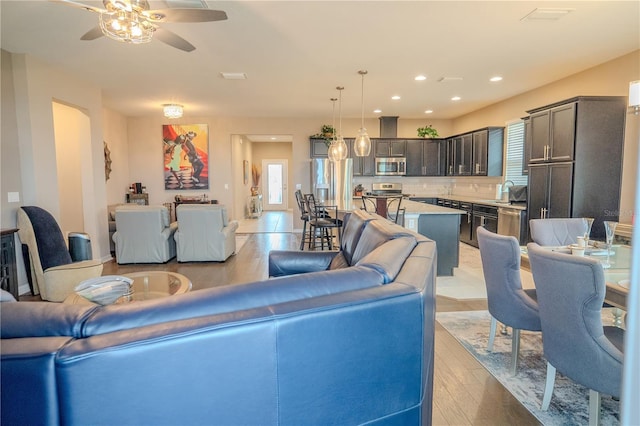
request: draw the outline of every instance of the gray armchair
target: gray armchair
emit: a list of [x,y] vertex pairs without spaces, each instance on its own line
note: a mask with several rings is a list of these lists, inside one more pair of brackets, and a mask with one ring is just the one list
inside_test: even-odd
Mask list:
[[544,355],[547,360],[547,374],[545,390],[542,405],[543,410],[548,409],[553,391],[556,370],[578,383],[590,389],[589,400],[589,414],[590,424],[598,424],[600,413],[600,392],[618,398],[621,392],[624,331],[618,327],[602,326],[601,311],[605,293],[605,284],[603,268],[599,261],[590,258],[568,255],[547,250],[534,243],[530,243],[527,248],[533,276],[537,290],[542,329]]
[[174,234],[177,228],[177,223],[171,223],[168,209],[163,206],[157,206],[128,204],[117,207],[115,215],[116,223],[116,230],[113,235],[113,239],[116,249],[116,257],[118,264],[137,263],[164,263],[176,256],[176,245],[174,239]]
[[511,374],[516,375],[520,340],[520,330],[541,331],[541,326],[535,290],[524,290],[521,285],[520,270],[520,249],[516,237],[499,235],[489,231],[482,227],[478,227],[477,235],[487,292],[488,307],[491,315],[491,324],[488,350],[492,351],[498,321],[512,328],[512,355]]
[[180,204],[176,210],[178,222],[178,229],[174,236],[177,247],[177,258],[178,262],[195,261],[224,261],[235,252],[236,248],[235,234],[238,227],[238,221],[229,221],[226,208],[222,205]]
[[550,219],[531,219],[529,222],[531,237],[534,242],[542,246],[562,246],[577,243],[577,236],[583,236],[587,229],[587,221],[583,218],[552,218]]

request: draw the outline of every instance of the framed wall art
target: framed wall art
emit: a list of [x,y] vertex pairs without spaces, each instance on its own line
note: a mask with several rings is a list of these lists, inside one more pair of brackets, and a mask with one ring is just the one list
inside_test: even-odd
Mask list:
[[204,124],[183,125],[173,124],[175,125],[163,125],[163,149],[165,190],[194,190],[209,189],[208,174],[208,125]]

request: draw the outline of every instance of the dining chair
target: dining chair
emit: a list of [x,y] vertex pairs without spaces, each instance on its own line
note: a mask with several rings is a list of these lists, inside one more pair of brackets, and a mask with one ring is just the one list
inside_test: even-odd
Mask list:
[[599,261],[588,257],[574,256],[548,250],[535,243],[529,243],[527,247],[530,264],[537,292],[542,330],[543,350],[547,363],[547,371],[545,388],[541,409],[547,410],[551,400],[557,371],[583,386],[589,388],[589,425],[599,424],[601,393],[619,398],[621,391],[624,343],[624,329],[611,326],[603,326],[601,312],[606,289],[603,267]]
[[370,213],[376,213],[377,203],[376,198],[364,195],[362,197],[362,202],[363,206],[362,209]]
[[303,223],[303,227],[300,245],[300,250],[304,250],[305,244],[310,244],[312,237],[312,229],[311,225],[308,225],[310,218],[310,214],[307,207],[307,203],[305,201],[304,196],[301,190],[295,190],[295,196],[296,200],[300,214],[300,218]]
[[[305,198],[310,216],[309,223],[312,228],[311,242],[309,246],[314,248],[318,247],[317,239],[320,238],[320,247],[323,251],[325,240],[329,250],[333,250],[333,237],[337,238],[337,242],[336,246],[340,248],[340,231],[342,227],[342,221],[338,217],[337,206],[331,206],[317,203],[313,194],[306,194]],[[336,231],[334,236],[334,230]]]
[[529,222],[531,237],[534,242],[542,246],[562,246],[577,243],[577,236],[583,236],[587,229],[587,221],[583,218],[551,218],[549,219],[531,219]]
[[507,326],[512,327],[511,375],[516,375],[517,369],[520,341],[520,330],[541,331],[541,326],[535,289],[522,289],[520,273],[520,263],[521,255],[518,241],[515,237],[499,235],[488,230],[483,227],[478,227],[477,236],[487,292],[488,309],[491,316],[490,334],[487,350],[492,352],[498,321]]
[[397,196],[388,196],[386,201],[387,205],[387,218],[397,224],[404,225],[404,213],[405,209],[401,207],[403,198],[402,194]]

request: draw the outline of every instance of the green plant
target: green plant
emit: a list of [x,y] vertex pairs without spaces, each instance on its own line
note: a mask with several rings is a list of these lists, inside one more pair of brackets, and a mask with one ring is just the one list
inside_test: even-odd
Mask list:
[[418,128],[417,131],[418,137],[429,138],[436,138],[439,136],[437,130],[430,125],[423,127]]
[[321,132],[313,135],[312,134],[311,138],[318,139],[324,139],[326,145],[329,146],[335,133],[335,130],[333,126],[329,125],[323,125],[321,128]]

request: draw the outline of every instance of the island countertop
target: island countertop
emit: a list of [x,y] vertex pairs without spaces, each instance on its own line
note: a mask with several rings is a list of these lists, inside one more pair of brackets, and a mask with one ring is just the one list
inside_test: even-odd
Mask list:
[[[405,198],[402,200],[401,207],[405,209],[405,215],[435,214],[467,214],[464,211],[441,206],[417,202]],[[354,198],[349,205],[343,207],[338,209],[346,211],[361,209],[363,206],[361,198]]]

